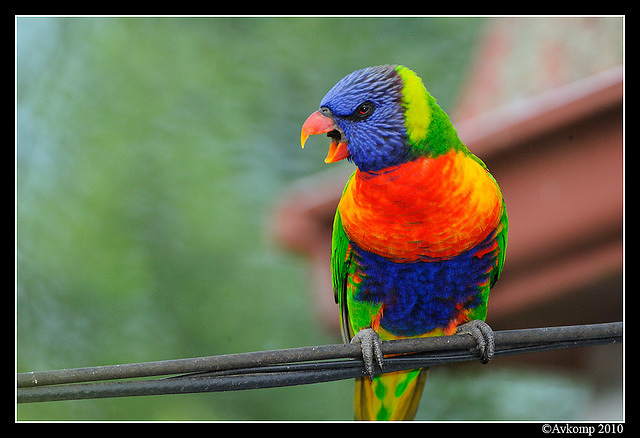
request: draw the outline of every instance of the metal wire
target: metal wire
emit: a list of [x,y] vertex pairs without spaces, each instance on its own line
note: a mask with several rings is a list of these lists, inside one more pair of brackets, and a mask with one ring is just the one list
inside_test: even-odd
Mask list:
[[[17,401],[21,403],[99,398],[244,390],[327,382],[365,376],[360,344],[338,344],[313,347],[307,347],[141,363],[23,373],[17,374]],[[623,322],[502,331],[495,332],[496,357],[556,349],[622,342]],[[441,365],[464,361],[476,360],[475,341],[468,335],[383,341],[383,353],[402,356],[385,357],[383,372],[388,372]],[[122,380],[141,378],[147,380]]]

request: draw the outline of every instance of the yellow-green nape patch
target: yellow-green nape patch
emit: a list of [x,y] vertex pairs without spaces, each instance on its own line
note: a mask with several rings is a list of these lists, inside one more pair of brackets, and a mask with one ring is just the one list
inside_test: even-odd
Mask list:
[[404,86],[403,89],[403,105],[405,108],[405,116],[406,120],[405,125],[410,143],[417,144],[421,142],[426,138],[429,126],[432,119],[432,110],[428,101],[428,94],[424,85],[420,77],[416,75],[413,71],[401,65],[395,68],[398,73],[402,78]]

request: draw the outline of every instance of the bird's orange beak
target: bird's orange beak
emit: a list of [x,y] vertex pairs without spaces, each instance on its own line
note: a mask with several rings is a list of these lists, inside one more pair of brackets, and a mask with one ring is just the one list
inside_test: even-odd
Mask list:
[[[309,116],[302,126],[301,135],[301,145],[303,149],[306,141],[309,136],[318,134],[327,133],[336,129],[332,119],[324,115],[320,111],[316,111]],[[347,146],[347,142],[338,142],[332,140],[328,154],[324,161],[327,163],[331,163],[342,160],[350,155]]]

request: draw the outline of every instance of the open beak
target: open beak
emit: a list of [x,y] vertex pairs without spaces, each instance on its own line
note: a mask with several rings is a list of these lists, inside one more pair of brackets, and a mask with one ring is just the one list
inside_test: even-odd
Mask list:
[[332,139],[327,157],[325,159],[325,163],[331,163],[342,160],[350,155],[348,150],[346,141],[342,141],[343,137],[341,130],[337,127],[332,119],[324,115],[320,111],[316,111],[309,116],[302,126],[301,137],[301,145],[303,149],[308,136],[313,135],[327,133]]

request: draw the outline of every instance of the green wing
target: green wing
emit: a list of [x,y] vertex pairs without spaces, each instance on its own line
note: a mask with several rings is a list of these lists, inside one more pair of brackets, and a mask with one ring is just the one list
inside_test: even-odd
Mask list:
[[498,280],[502,271],[505,259],[507,242],[508,226],[508,220],[504,198],[502,202],[503,208],[503,212],[496,237],[497,242],[499,247],[499,253],[495,269],[490,282],[490,287],[493,287]]
[[[340,309],[340,322],[342,330],[342,334],[344,342],[349,342],[353,335],[351,331],[350,327],[346,296],[347,290],[347,276],[350,263],[349,248],[350,243],[342,225],[342,221],[338,209],[334,218],[332,240],[331,267],[334,298]],[[345,191],[353,176],[353,173],[345,187]]]

